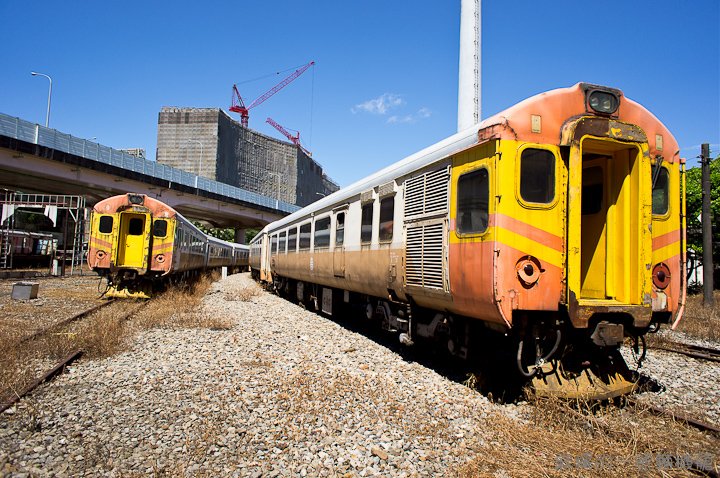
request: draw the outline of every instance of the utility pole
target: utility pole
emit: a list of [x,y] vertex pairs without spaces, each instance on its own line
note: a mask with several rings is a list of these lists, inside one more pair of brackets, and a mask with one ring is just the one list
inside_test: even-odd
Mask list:
[[461,0],[460,44],[459,55],[458,119],[458,132],[471,127],[480,122],[482,118],[481,102],[481,29],[482,25],[481,18],[481,0]]
[[703,279],[704,301],[705,306],[714,306],[713,289],[714,268],[713,261],[712,238],[711,195],[710,168],[710,154],[709,143],[701,144],[702,185],[702,223],[703,245]]

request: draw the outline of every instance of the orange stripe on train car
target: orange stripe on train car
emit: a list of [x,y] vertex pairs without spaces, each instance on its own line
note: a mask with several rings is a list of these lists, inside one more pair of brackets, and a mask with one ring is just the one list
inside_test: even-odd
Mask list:
[[154,244],[152,248],[153,253],[161,249],[167,248],[168,247],[172,247],[173,243],[174,242],[162,242],[164,243]]
[[494,221],[496,225],[510,231],[521,235],[531,240],[544,245],[559,252],[563,252],[563,238],[544,230],[536,227],[509,216],[502,214],[495,214],[496,217]]
[[659,236],[652,239],[652,246],[653,250],[657,250],[680,241],[680,230],[676,230]]
[[[497,226],[524,237],[530,240],[543,245],[558,252],[564,252],[563,238],[544,230],[509,216],[502,214],[496,213],[489,215],[487,228],[490,229]],[[457,233],[455,219],[453,218],[450,223],[451,229]]]
[[91,243],[94,243],[100,246],[108,247],[108,248],[112,247],[112,244],[109,242],[107,242],[94,236],[92,236],[91,239]]

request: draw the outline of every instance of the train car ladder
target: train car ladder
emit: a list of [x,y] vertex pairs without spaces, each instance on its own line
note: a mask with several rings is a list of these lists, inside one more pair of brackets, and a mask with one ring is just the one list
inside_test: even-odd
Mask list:
[[[14,217],[10,209],[6,222],[4,221],[0,222],[0,269],[7,269],[12,267],[13,251],[13,245],[10,231],[13,229]],[[11,208],[10,204],[11,204],[14,198],[14,194],[10,192],[6,191],[4,195],[4,203],[2,206],[2,218],[5,218],[6,207]]]
[[73,275],[76,265],[78,268],[82,276],[82,267],[85,251],[85,244],[87,244],[89,239],[89,229],[86,233],[86,222],[87,210],[85,207],[85,197],[78,197],[75,204],[76,208],[68,210],[74,221],[73,246],[71,264],[71,275]]

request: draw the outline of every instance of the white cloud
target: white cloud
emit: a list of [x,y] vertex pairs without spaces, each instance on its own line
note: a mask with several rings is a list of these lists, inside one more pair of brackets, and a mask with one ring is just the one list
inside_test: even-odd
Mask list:
[[351,109],[353,113],[361,112],[365,112],[373,114],[385,115],[391,109],[403,106],[405,102],[400,95],[389,93],[384,93],[384,94],[375,99],[371,99],[355,106]]
[[387,123],[391,124],[410,123],[414,123],[419,120],[429,118],[431,115],[431,110],[425,107],[421,107],[415,114],[410,114],[402,116],[393,115],[387,119]]

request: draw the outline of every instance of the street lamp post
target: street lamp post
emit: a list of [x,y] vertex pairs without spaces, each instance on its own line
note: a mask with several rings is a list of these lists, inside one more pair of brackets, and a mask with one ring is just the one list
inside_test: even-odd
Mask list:
[[49,81],[49,88],[47,106],[46,118],[45,127],[49,127],[49,119],[51,103],[52,85],[52,78],[48,75],[42,73],[36,72],[31,72],[31,76],[41,76],[46,77]]
[[200,159],[199,157],[197,172],[195,180],[195,187],[197,190],[198,186],[198,180],[200,175],[203,156],[203,144],[202,142],[198,140],[188,139],[187,142],[190,143],[198,143],[200,146]]

